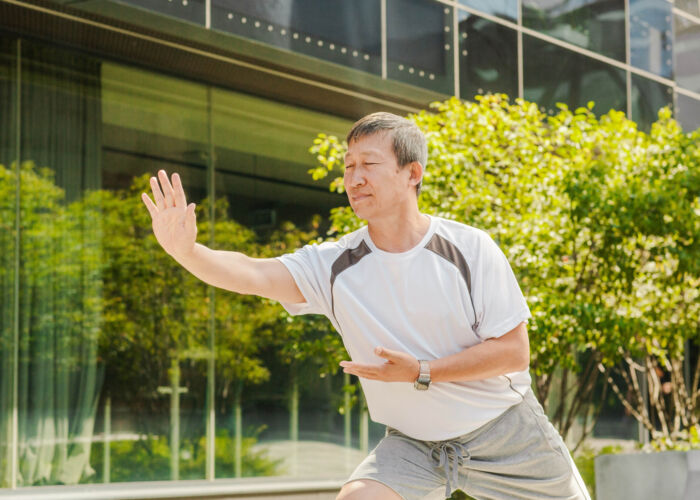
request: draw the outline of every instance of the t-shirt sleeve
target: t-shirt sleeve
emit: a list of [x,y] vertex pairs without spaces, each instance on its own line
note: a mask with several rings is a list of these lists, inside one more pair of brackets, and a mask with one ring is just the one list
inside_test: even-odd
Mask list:
[[527,303],[518,284],[516,277],[504,253],[487,233],[483,233],[482,240],[472,270],[472,294],[478,324],[476,333],[483,340],[502,336],[510,331],[523,321],[527,321],[531,316]]
[[292,253],[286,254],[276,258],[288,269],[305,299],[305,302],[293,304],[293,303],[280,302],[284,309],[292,315],[313,314],[322,314],[326,315],[329,310],[325,284],[326,278],[323,264],[318,245],[307,245]]

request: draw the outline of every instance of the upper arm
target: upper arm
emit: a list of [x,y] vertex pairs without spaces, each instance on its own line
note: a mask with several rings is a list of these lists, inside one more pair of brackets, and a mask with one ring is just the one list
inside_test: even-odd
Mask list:
[[285,265],[277,259],[273,258],[265,259],[252,259],[254,272],[253,283],[253,289],[250,293],[281,302],[292,304],[305,303],[305,299],[292,275]]

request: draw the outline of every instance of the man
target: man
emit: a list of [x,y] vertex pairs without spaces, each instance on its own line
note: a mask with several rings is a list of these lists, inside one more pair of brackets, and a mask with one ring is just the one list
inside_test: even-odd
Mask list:
[[543,412],[530,389],[528,335],[525,327],[530,311],[504,254],[484,230],[419,213],[417,202],[427,155],[426,138],[412,121],[387,113],[374,113],[356,122],[349,134],[343,182],[353,211],[368,225],[334,242],[308,246],[276,259],[253,259],[239,253],[214,251],[196,243],[194,204],[187,205],[179,176],[175,173],[172,185],[163,170],[151,182],[155,203],[144,193],[142,197],[152,217],[154,233],[164,249],[193,274],[209,284],[240,293],[254,294],[280,301],[291,314],[320,313],[326,315],[342,337],[352,361],[341,363],[345,372],[360,377],[372,419],[388,426],[386,436],[358,467],[341,490],[337,500],[422,499],[445,487],[445,497],[458,487],[477,499],[546,498],[589,499],[588,495],[564,443]]

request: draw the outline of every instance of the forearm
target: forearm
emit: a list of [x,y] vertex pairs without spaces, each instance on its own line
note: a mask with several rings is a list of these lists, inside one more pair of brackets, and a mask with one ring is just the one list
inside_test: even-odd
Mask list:
[[186,255],[174,256],[175,260],[196,277],[210,285],[238,293],[245,294],[254,294],[260,286],[256,282],[257,278],[252,268],[254,259],[238,252],[214,250],[197,243],[191,253]]
[[501,337],[487,340],[455,354],[430,361],[431,380],[435,382],[452,381],[468,381],[488,378],[527,369],[529,365],[529,345],[525,323],[521,323],[517,327]]

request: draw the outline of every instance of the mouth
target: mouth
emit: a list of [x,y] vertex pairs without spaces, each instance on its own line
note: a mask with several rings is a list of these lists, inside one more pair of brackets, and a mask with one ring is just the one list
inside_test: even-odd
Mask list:
[[366,194],[352,194],[351,197],[351,201],[356,202],[364,200],[370,197],[372,195]]

